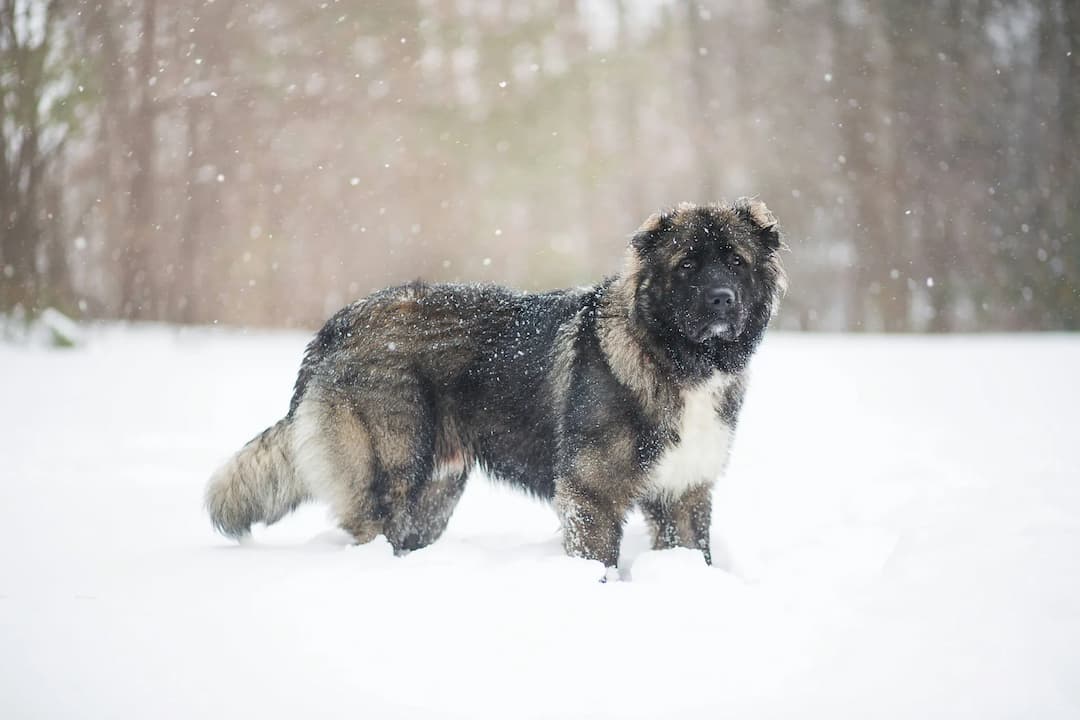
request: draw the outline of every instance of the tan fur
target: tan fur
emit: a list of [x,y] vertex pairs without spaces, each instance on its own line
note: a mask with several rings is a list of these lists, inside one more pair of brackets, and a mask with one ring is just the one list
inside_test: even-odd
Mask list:
[[660,229],[661,217],[660,213],[653,213],[642,223],[637,232],[652,232]]
[[369,432],[359,421],[342,407],[325,403],[315,396],[304,400],[298,409],[294,422],[292,451],[296,461],[298,475],[315,497],[327,503],[342,526],[360,542],[365,542],[375,537],[382,529],[380,524],[370,520],[373,515],[371,504],[370,487],[373,448]]
[[774,227],[777,223],[776,218],[768,208],[764,202],[754,199],[748,200],[751,217],[755,223],[764,229],[768,229]]
[[296,476],[289,444],[290,424],[282,420],[249,442],[214,473],[206,489],[205,506],[215,526],[223,533],[231,537],[245,536],[252,522],[266,518],[272,521],[279,519],[309,498],[308,487]]
[[612,371],[622,384],[633,390],[648,413],[655,418],[663,417],[677,402],[670,386],[658,374],[656,364],[650,355],[648,346],[638,335],[633,317],[634,299],[640,268],[640,259],[633,250],[628,250],[622,275],[615,281],[601,302],[601,316],[598,322],[598,332],[601,348],[608,359]]

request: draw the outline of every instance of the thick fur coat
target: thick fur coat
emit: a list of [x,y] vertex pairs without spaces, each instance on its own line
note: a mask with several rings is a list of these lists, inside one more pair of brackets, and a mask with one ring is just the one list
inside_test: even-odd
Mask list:
[[425,547],[442,534],[473,467],[555,503],[568,553],[616,565],[624,518],[636,504],[646,514],[656,548],[686,546],[708,553],[712,485],[724,471],[747,380],[747,366],[786,288],[778,253],[782,244],[777,221],[761,201],[742,199],[731,205],[682,205],[649,218],[631,238],[621,273],[589,288],[527,295],[500,287],[414,284],[380,291],[341,310],[328,321],[307,348],[287,416],[248,443],[211,478],[205,501],[214,525],[227,536],[242,537],[255,522],[272,523],[309,498],[327,502],[342,526],[361,544],[383,533],[398,553]]

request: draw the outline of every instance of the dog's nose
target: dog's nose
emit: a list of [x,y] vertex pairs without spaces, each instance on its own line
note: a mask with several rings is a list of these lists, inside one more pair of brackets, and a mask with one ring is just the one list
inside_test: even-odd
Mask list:
[[710,288],[706,292],[706,303],[711,306],[717,309],[721,309],[735,304],[735,294],[733,290],[727,287],[718,286]]

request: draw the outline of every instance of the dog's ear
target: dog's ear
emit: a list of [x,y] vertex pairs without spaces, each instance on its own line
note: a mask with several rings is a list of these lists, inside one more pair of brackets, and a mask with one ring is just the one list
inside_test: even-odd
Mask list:
[[664,233],[672,227],[672,214],[669,210],[651,214],[631,237],[630,244],[639,254],[645,255],[653,250]]
[[734,209],[739,216],[757,228],[763,244],[770,250],[777,250],[781,244],[781,233],[777,219],[764,203],[760,200],[744,197],[738,199],[734,205]]

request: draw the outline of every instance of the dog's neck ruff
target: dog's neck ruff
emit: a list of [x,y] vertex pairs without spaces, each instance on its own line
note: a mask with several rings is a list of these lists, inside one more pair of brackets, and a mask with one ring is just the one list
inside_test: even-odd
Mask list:
[[671,403],[670,390],[662,376],[661,359],[656,354],[635,317],[635,277],[624,274],[605,286],[599,300],[596,330],[601,348],[616,379],[636,395],[644,408],[650,414],[658,414]]

